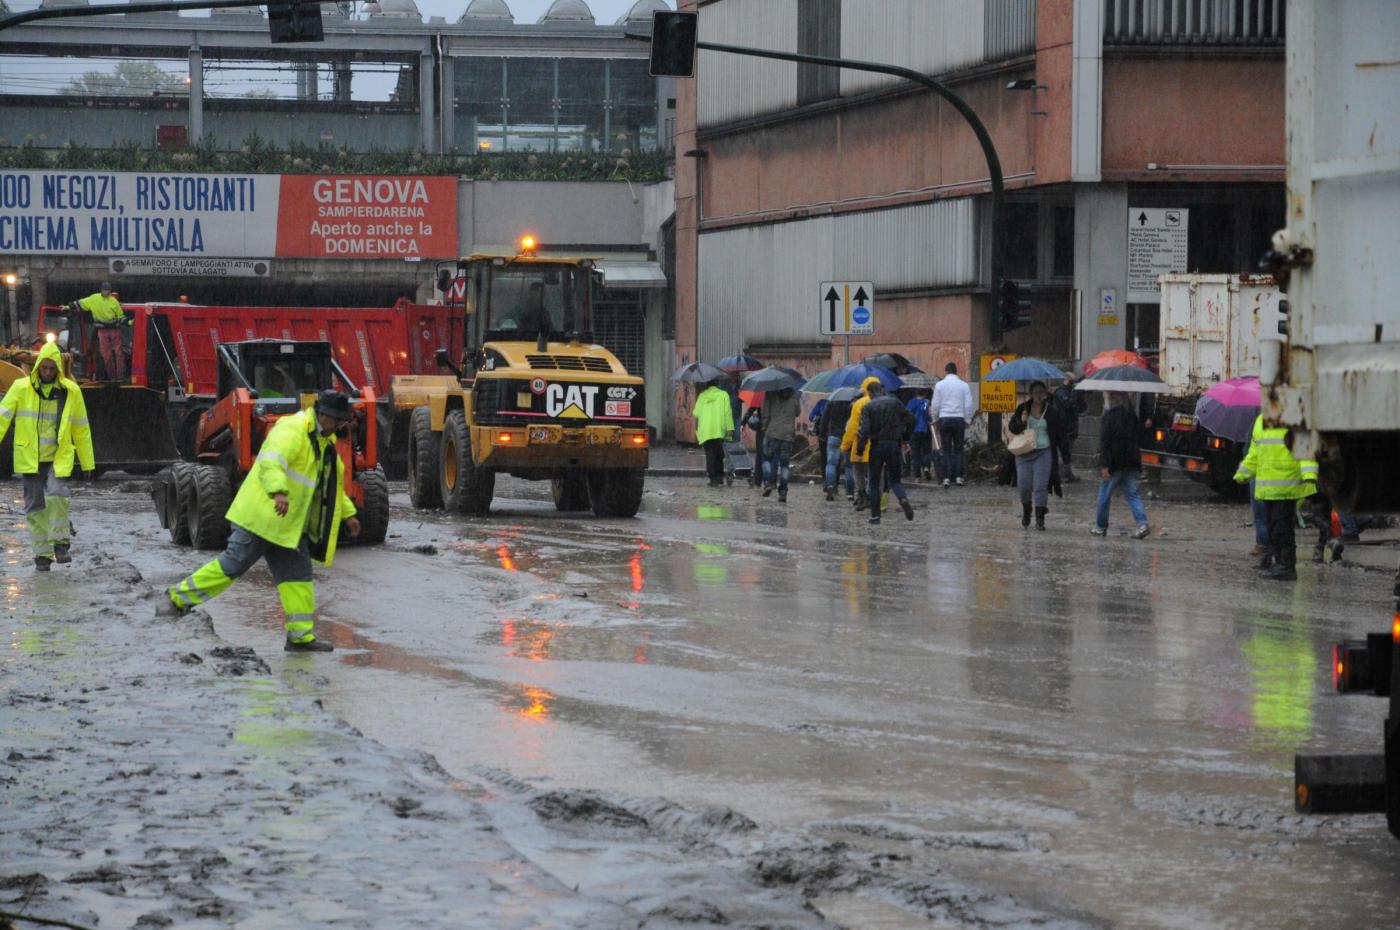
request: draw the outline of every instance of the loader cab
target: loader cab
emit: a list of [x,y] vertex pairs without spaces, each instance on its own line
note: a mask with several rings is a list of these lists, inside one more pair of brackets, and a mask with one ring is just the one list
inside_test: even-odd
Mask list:
[[[75,312],[65,307],[48,306],[41,309],[40,325],[36,347],[44,341],[53,341],[71,360],[68,375],[78,381],[97,380],[108,380],[98,354],[96,327],[90,315],[80,311]],[[121,330],[128,377],[131,369],[132,330],[127,326]],[[133,315],[130,309],[124,308],[129,316]]]
[[296,413],[301,407],[301,397],[335,386],[334,381],[341,377],[333,360],[330,343],[317,341],[254,340],[219,344],[218,394],[223,398],[239,387],[251,391],[265,412],[275,414]]
[[535,351],[548,352],[550,343],[592,342],[591,283],[592,263],[586,260],[539,258],[524,252],[513,257],[475,255],[458,262],[457,277],[464,284],[462,299],[466,323],[465,369],[491,371],[502,359],[487,347],[493,343],[526,343]]

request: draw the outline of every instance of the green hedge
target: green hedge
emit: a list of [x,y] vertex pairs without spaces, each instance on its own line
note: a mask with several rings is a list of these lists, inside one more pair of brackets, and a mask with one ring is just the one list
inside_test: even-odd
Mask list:
[[638,154],[524,153],[433,155],[401,150],[352,151],[327,145],[316,147],[294,144],[282,149],[252,135],[234,150],[220,149],[212,138],[180,151],[153,150],[133,143],[108,149],[69,144],[56,148],[41,148],[30,142],[17,146],[0,146],[0,168],[37,170],[52,169],[111,171],[184,172],[188,171],[275,174],[333,174],[457,176],[474,180],[503,181],[617,181],[652,182],[664,180],[671,155],[660,150]]

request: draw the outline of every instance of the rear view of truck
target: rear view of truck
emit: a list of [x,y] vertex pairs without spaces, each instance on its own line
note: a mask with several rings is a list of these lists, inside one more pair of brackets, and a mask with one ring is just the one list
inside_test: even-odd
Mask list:
[[1279,339],[1281,318],[1281,293],[1269,275],[1183,274],[1161,275],[1161,376],[1172,390],[1159,397],[1155,406],[1152,429],[1144,436],[1143,465],[1180,471],[1230,497],[1236,496],[1242,488],[1232,480],[1246,444],[1239,438],[1212,433],[1196,421],[1196,405],[1202,393],[1223,380],[1258,376],[1261,341]]
[[[1288,5],[1288,226],[1278,233],[1267,261],[1287,293],[1286,341],[1264,343],[1261,361],[1264,417],[1290,427],[1294,454],[1319,461],[1321,487],[1340,511],[1394,512],[1400,509],[1400,308],[1394,296],[1393,269],[1400,240],[1400,4],[1390,0],[1295,0]],[[1400,837],[1400,571],[1389,612],[1378,602],[1375,620],[1382,630],[1334,649],[1333,674],[1339,690],[1364,692],[1389,699],[1389,716],[1384,725],[1382,754],[1298,757],[1296,761],[1297,808],[1305,812],[1385,811],[1391,832]]]

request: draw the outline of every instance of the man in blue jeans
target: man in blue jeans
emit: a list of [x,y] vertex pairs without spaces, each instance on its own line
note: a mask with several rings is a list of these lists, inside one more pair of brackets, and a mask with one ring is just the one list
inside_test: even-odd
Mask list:
[[913,433],[914,416],[897,398],[885,394],[879,382],[867,388],[871,399],[861,411],[855,446],[857,453],[863,453],[869,444],[869,501],[871,509],[870,524],[881,523],[882,487],[895,495],[907,519],[913,520],[914,512],[901,481],[902,459],[901,450],[902,442]]
[[964,447],[966,424],[971,420],[974,413],[974,405],[969,386],[958,376],[956,364],[950,362],[945,367],[945,375],[935,387],[930,407],[931,417],[937,420],[945,470],[942,486],[946,488],[953,482],[960,486],[964,485]]
[[846,487],[848,499],[854,495],[854,479],[850,469],[843,460],[840,448],[846,424],[850,415],[851,401],[827,399],[817,427],[817,436],[825,444],[826,456],[824,479],[824,490],[827,501],[834,499],[843,477]]
[[790,458],[796,435],[796,420],[800,413],[800,402],[792,388],[767,392],[761,409],[761,428],[763,436],[763,471],[764,479],[762,496],[767,497],[776,489],[780,503],[786,503],[790,470]]
[[1111,498],[1115,490],[1121,489],[1138,527],[1133,538],[1141,539],[1146,537],[1150,531],[1145,511],[1137,489],[1137,477],[1141,462],[1138,444],[1139,424],[1125,393],[1111,392],[1108,396],[1109,408],[1101,418],[1099,459],[1101,483],[1097,501],[1096,525],[1090,530],[1093,535],[1103,536],[1107,534]]

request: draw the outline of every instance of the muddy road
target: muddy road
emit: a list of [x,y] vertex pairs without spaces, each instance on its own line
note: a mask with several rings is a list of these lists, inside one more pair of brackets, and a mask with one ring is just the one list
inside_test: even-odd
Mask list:
[[[1190,485],[1166,485],[1148,507],[1155,535],[1132,541],[1120,501],[1108,539],[1088,536],[1093,490],[1079,483],[1053,504],[1047,532],[1023,531],[1005,488],[915,488],[916,521],[891,513],[879,528],[803,484],[784,506],[744,488],[706,489],[701,478],[651,478],[640,518],[623,522],[555,512],[542,486],[501,480],[492,517],[477,519],[411,512],[399,487],[387,546],[345,551],[317,578],[322,633],[339,647],[331,656],[283,658],[276,592],[261,567],[208,608],[215,632],[232,647],[250,647],[266,662],[268,687],[291,691],[363,733],[378,754],[440,763],[443,793],[456,793],[533,872],[623,925],[921,927],[925,926],[1316,927],[1323,901],[1332,927],[1400,926],[1400,849],[1378,817],[1302,819],[1291,812],[1294,750],[1375,751],[1384,703],[1331,693],[1326,658],[1330,642],[1384,623],[1396,551],[1370,548],[1338,567],[1302,564],[1296,586],[1259,581],[1250,567],[1246,509],[1217,504]],[[112,479],[79,493],[77,570],[92,569],[93,550],[127,561],[149,581],[169,583],[202,559],[169,543],[138,487]],[[12,629],[45,593],[24,570],[22,530],[6,529]]]

